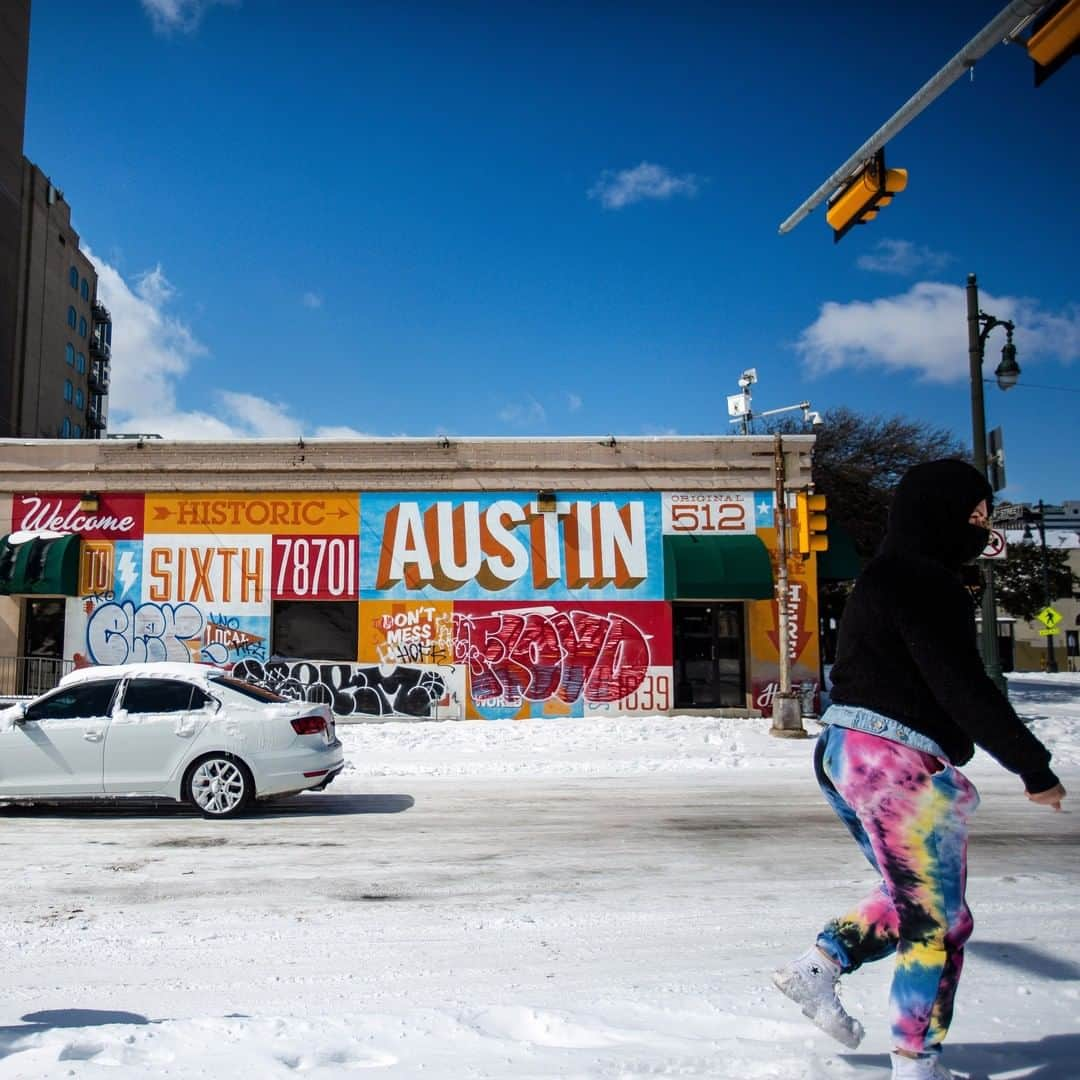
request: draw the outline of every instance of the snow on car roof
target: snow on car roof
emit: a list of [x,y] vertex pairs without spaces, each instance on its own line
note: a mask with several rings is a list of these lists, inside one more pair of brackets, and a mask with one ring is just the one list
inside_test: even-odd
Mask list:
[[226,671],[220,667],[198,663],[174,662],[159,661],[153,662],[90,666],[74,670],[61,679],[59,685],[68,685],[90,679],[105,678],[122,678],[128,676],[154,676],[183,679],[201,682],[213,676],[227,675]]

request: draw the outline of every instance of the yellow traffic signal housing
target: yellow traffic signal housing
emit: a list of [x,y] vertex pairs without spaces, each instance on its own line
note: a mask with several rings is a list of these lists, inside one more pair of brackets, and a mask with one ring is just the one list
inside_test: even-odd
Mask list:
[[1034,80],[1036,88],[1080,50],[1080,0],[1060,0],[1039,15],[1033,24],[1032,32],[1027,41],[1027,51],[1034,64]]
[[876,217],[878,210],[889,203],[895,195],[906,188],[908,175],[905,169],[886,169],[883,147],[828,201],[825,218],[834,231],[834,243],[839,241],[854,225],[866,223]]
[[826,496],[821,494],[813,494],[806,492],[799,492],[796,496],[797,547],[800,554],[805,556],[815,552],[825,552],[828,548],[826,506]]

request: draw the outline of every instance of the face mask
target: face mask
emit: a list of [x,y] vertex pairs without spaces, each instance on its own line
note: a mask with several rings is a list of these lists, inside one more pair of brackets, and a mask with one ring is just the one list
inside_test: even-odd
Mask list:
[[967,523],[964,528],[963,549],[963,562],[968,562],[978,557],[986,547],[990,536],[990,530],[985,527]]

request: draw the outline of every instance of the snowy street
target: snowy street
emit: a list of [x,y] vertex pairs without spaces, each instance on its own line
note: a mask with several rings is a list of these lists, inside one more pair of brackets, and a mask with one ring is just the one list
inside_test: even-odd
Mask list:
[[[887,1076],[887,961],[845,980],[844,1000],[869,1030],[862,1048],[850,1052],[818,1032],[769,983],[769,970],[807,947],[824,918],[842,911],[872,884],[872,874],[816,789],[810,765],[814,741],[772,740],[765,720],[657,718],[341,726],[348,769],[328,791],[267,804],[237,822],[209,822],[176,807],[0,808],[0,869],[5,885],[0,921],[6,985],[0,1027],[0,1077],[328,1077],[349,1075],[510,1078],[680,1076],[798,1080]],[[994,1077],[1076,1080],[1080,1073],[1080,675],[1014,679],[1013,700],[1051,750],[1070,797],[1060,815],[1024,800],[1019,782],[981,753],[965,770],[983,794],[973,827],[969,897],[976,923],[948,1046],[951,1067]]]

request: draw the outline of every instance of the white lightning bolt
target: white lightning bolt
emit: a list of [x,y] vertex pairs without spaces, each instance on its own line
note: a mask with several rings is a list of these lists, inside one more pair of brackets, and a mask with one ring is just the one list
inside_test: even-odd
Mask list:
[[123,595],[128,593],[136,578],[136,572],[134,562],[134,557],[132,551],[124,551],[121,555],[117,568],[117,573],[123,586]]

